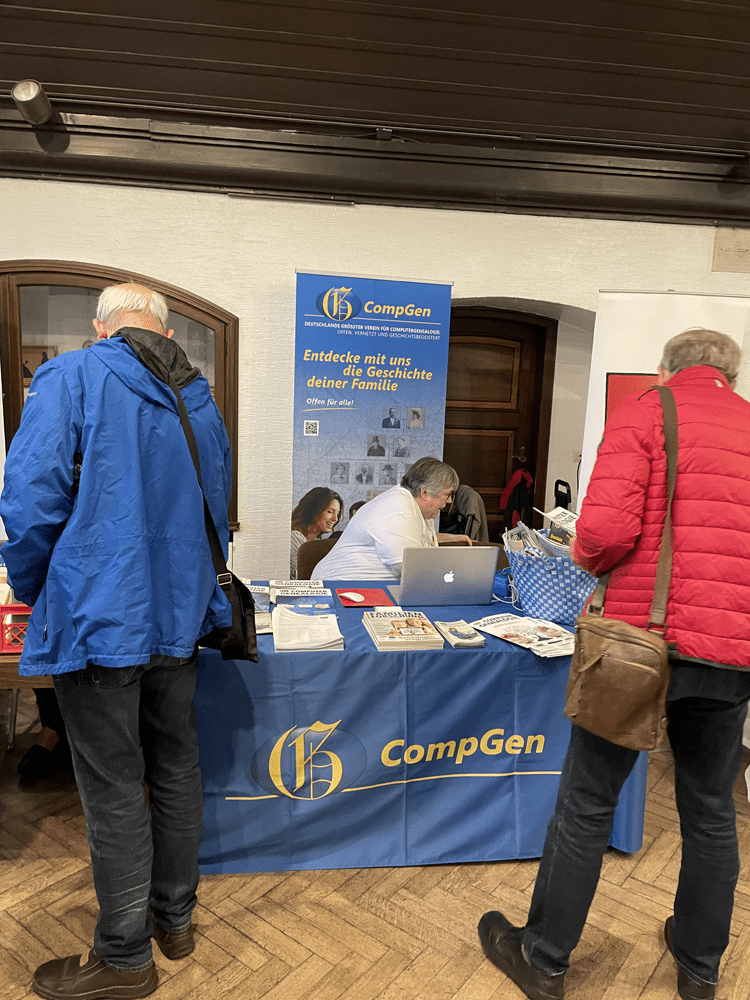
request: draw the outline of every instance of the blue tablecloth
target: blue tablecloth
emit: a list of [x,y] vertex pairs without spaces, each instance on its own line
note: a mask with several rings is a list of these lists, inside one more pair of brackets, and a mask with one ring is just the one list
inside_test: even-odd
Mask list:
[[[204,788],[204,820],[200,855],[201,871],[209,874],[474,862],[540,856],[571,728],[562,711],[570,658],[545,659],[488,635],[483,649],[379,653],[362,625],[362,607],[344,608],[337,603],[344,652],[275,654],[271,635],[259,637],[260,662],[224,661],[213,651],[203,649],[195,701]],[[640,849],[645,799],[647,754],[642,754],[622,793],[610,844],[628,853]],[[511,608],[496,603],[491,607],[423,608],[430,620],[474,619]],[[330,583],[332,589],[376,584]]]

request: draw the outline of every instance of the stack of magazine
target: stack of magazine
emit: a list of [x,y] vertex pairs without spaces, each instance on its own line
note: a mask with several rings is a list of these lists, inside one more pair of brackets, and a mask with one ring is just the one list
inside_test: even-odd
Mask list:
[[313,614],[299,613],[286,605],[277,603],[272,613],[272,622],[275,652],[289,651],[344,650],[344,640],[338,626],[337,616],[333,614]]
[[364,612],[363,622],[379,652],[394,649],[443,649],[444,640],[436,628],[422,612],[405,611],[397,607]]
[[488,616],[472,623],[474,627],[506,641],[529,649],[536,654],[543,657],[569,656],[573,653],[574,635],[561,626],[546,620],[522,617],[507,613]]
[[511,552],[531,551],[532,555],[536,552],[540,557],[570,557],[570,541],[575,535],[575,526],[578,519],[578,515],[559,507],[548,512],[536,511],[551,521],[551,529],[540,531],[528,527],[519,521],[515,528],[506,530],[503,535],[504,547]]
[[434,624],[440,632],[454,648],[475,648],[485,646],[485,641],[483,636],[464,620],[445,622],[436,620]]

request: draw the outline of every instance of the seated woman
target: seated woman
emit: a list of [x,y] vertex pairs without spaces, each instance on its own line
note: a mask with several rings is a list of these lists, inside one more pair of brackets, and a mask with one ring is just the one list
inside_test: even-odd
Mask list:
[[347,525],[335,546],[315,567],[315,577],[330,580],[391,580],[400,578],[404,549],[408,547],[425,547],[435,545],[441,540],[469,540],[464,536],[451,535],[437,536],[433,521],[450,499],[460,480],[453,468],[433,457],[424,457],[415,462],[403,478],[400,486],[395,486],[369,501]]
[[315,487],[304,495],[292,512],[290,559],[290,579],[297,579],[297,553],[303,542],[319,538],[333,530],[340,519],[343,508],[343,501],[339,494],[327,487]]

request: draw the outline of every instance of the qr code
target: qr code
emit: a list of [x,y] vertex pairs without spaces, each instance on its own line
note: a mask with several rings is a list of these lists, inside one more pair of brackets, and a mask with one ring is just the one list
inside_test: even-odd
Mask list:
[[304,423],[304,436],[319,436],[319,421],[315,420],[306,420]]

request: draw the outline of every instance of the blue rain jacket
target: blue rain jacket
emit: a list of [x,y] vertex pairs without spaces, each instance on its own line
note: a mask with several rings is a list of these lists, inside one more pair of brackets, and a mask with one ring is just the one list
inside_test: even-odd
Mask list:
[[[91,662],[114,668],[148,663],[152,655],[191,657],[197,639],[215,627],[231,624],[231,608],[216,579],[206,535],[201,492],[171,390],[147,370],[124,340],[116,336],[85,349],[66,353],[41,365],[33,378],[19,428],[8,451],[0,510],[8,537],[2,549],[15,597],[33,607],[19,669],[25,675],[60,674],[81,669]],[[225,553],[229,536],[227,510],[231,481],[231,456],[225,428],[206,381],[175,343],[147,330],[128,330],[164,353],[180,388],[197,440],[204,489]],[[74,455],[82,454],[80,485],[74,489]]]

